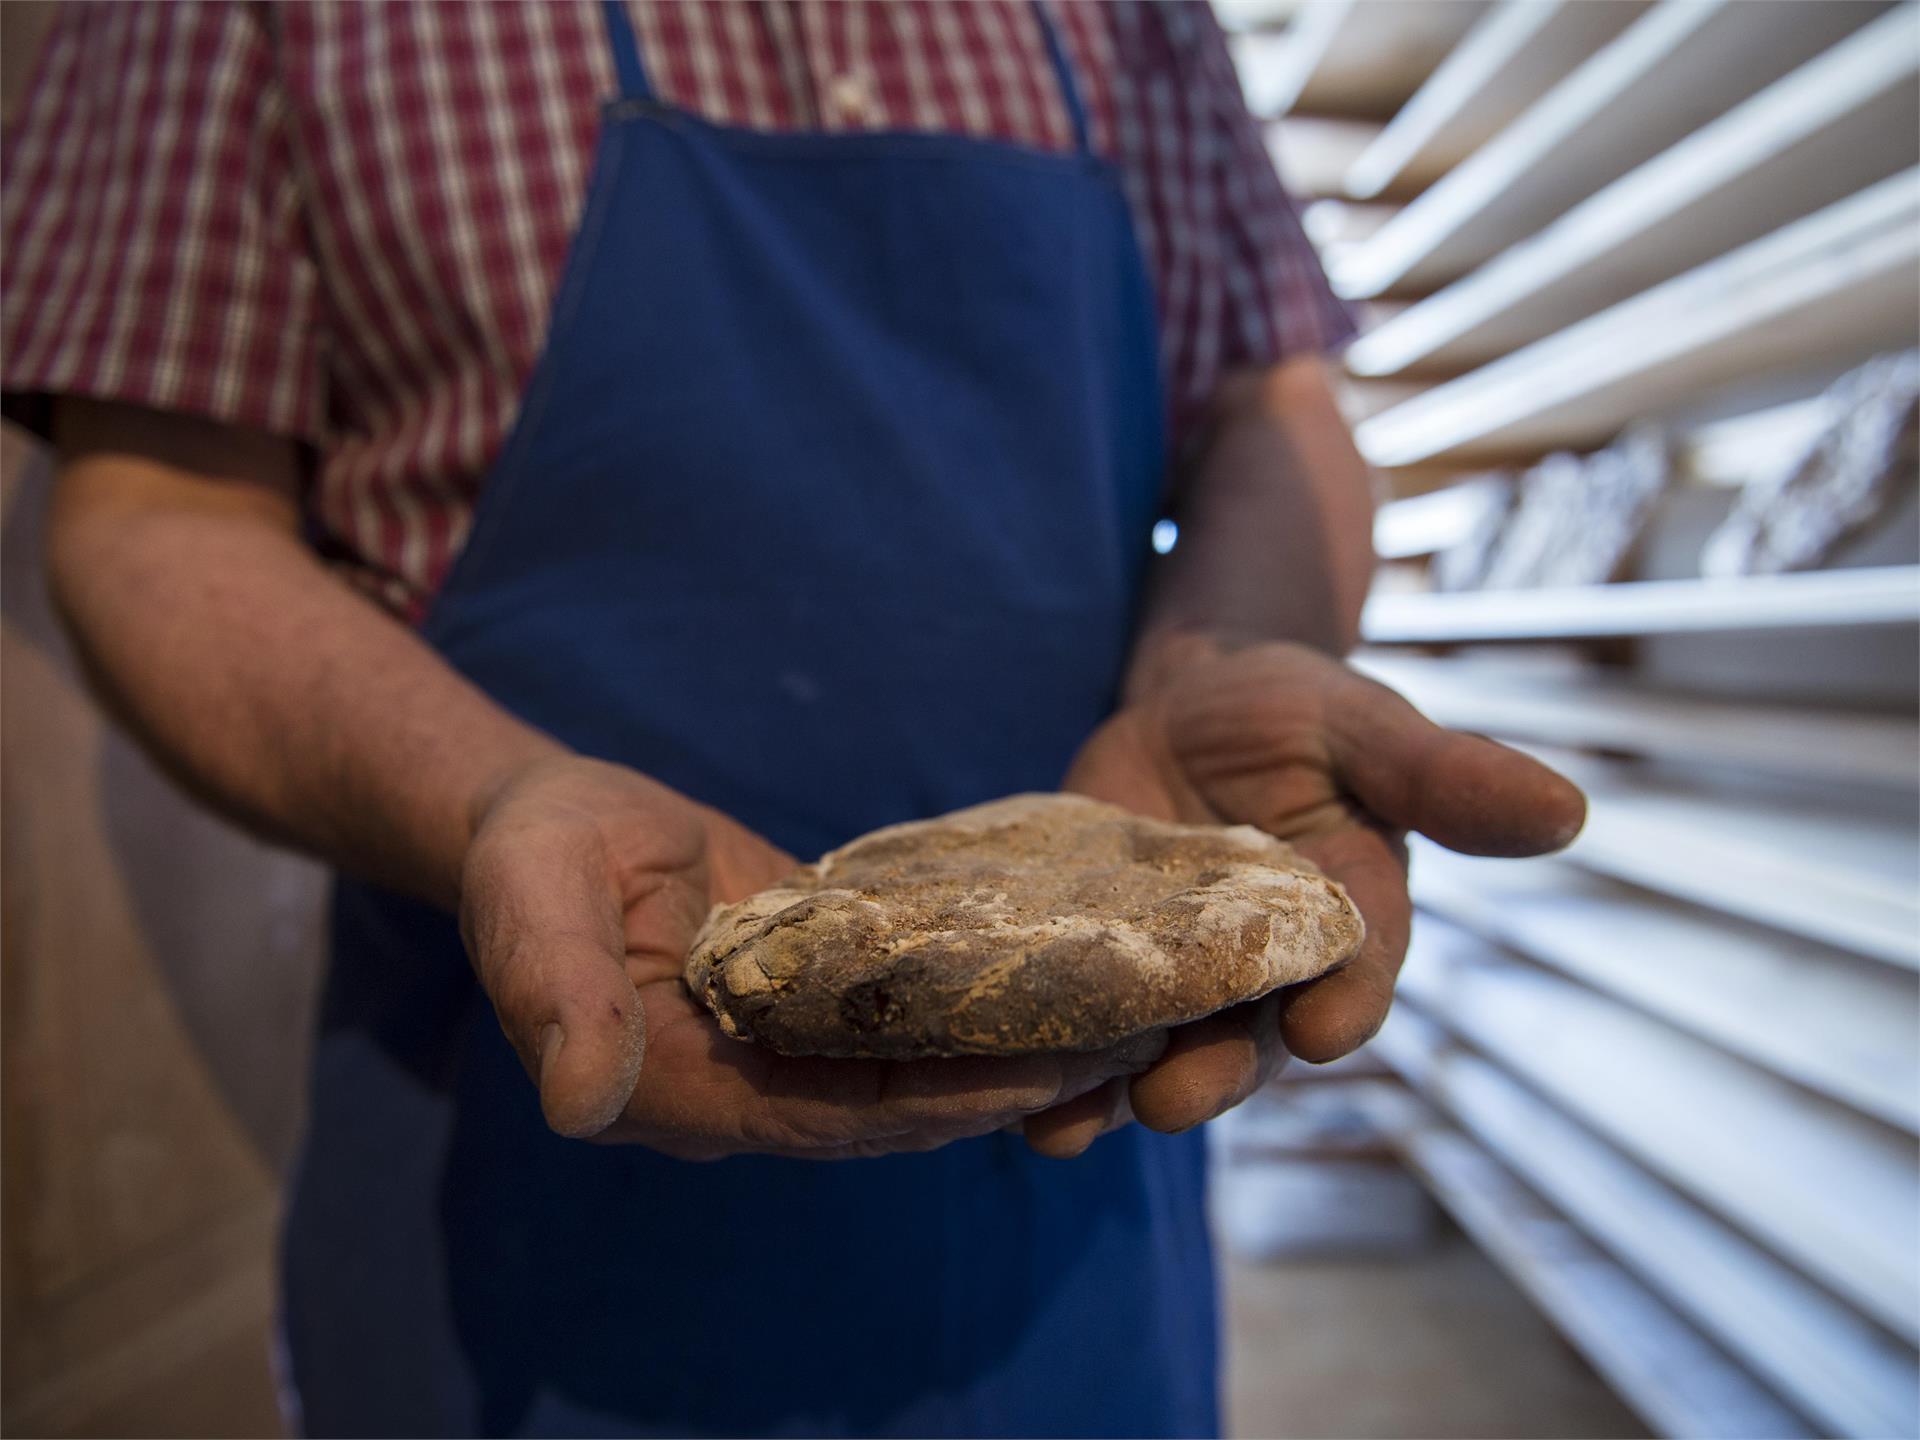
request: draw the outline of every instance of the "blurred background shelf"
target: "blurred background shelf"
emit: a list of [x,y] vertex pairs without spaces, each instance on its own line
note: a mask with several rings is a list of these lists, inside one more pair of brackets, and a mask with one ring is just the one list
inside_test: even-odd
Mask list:
[[1648,581],[1527,591],[1474,591],[1438,594],[1376,594],[1369,602],[1362,625],[1368,644],[1441,644],[1706,631],[1800,629],[1906,624],[1920,620],[1920,566],[1892,566],[1783,575],[1714,579]]
[[1391,467],[1451,454],[1504,457],[1601,444],[1629,421],[1672,413],[1678,403],[1765,370],[1837,365],[1909,343],[1920,300],[1920,173],[1910,169],[1360,423],[1355,434],[1372,463]]
[[1486,658],[1446,660],[1377,652],[1359,656],[1358,667],[1403,693],[1442,724],[1504,738],[1706,764],[1742,766],[1774,774],[1893,787],[1907,785],[1920,770],[1920,726],[1900,716],[1775,703],[1743,703],[1679,695],[1588,668],[1561,663],[1533,664]]
[[[1356,374],[1389,375],[1416,367],[1459,371],[1529,343],[1897,172],[1906,162],[1920,119],[1920,12],[1902,5],[1588,198],[1466,277],[1377,328],[1353,345],[1347,360]],[[1391,124],[1348,173],[1349,189],[1371,195],[1353,177],[1394,135]],[[1615,16],[1622,6],[1573,5],[1576,16]],[[1521,5],[1523,18],[1551,8]]]
[[1423,917],[1422,933],[1410,956],[1401,991],[1415,1009],[1484,1053],[1644,1167],[1792,1264],[1910,1347],[1920,1330],[1920,1305],[1913,1286],[1920,1250],[1912,1220],[1920,1201],[1920,1173],[1913,1139],[1624,1005],[1522,961],[1434,917]]
[[[1287,1074],[1277,1093],[1371,1117],[1346,1142],[1378,1138],[1652,1427],[1665,1435],[1920,1435],[1920,413],[1903,353],[1920,350],[1920,4],[1665,0],[1637,6],[1506,0],[1481,9],[1443,58],[1349,102],[1328,64],[1268,130],[1278,164],[1303,166],[1306,229],[1364,326],[1342,365],[1343,403],[1384,490],[1360,667],[1448,724],[1515,744],[1569,773],[1589,794],[1588,827],[1561,857],[1521,862],[1465,858],[1412,841],[1413,943],[1393,1017],[1362,1057],[1388,1073]],[[1361,0],[1337,17],[1344,32],[1394,23]],[[1354,1188],[1337,1208],[1350,1228],[1364,1216]]]
[[1486,8],[1484,0],[1314,0],[1297,8],[1283,33],[1247,28],[1231,40],[1232,52],[1250,108],[1257,114],[1276,115],[1291,112],[1347,118],[1382,119],[1394,113]]
[[1336,286],[1349,297],[1363,298],[1447,284],[1554,219],[1565,210],[1860,26],[1885,8],[1864,0],[1760,5],[1663,0],[1559,82],[1418,198],[1363,251],[1345,259],[1332,273]]
[[1884,1435],[1910,1434],[1920,1417],[1920,1371],[1903,1347],[1703,1208],[1683,1198],[1490,1062],[1454,1043],[1441,1028],[1414,1014],[1397,1016],[1380,1047],[1402,1073],[1415,1078],[1478,1142],[1703,1332],[1791,1398],[1828,1433]]
[[1345,182],[1347,193],[1362,199],[1379,195],[1397,183],[1422,187],[1437,179],[1487,141],[1635,19],[1644,6],[1639,0],[1595,5],[1574,0],[1503,0],[1485,12],[1349,169]]
[[1402,1093],[1378,1090],[1366,1097],[1381,1130],[1445,1209],[1540,1307],[1650,1425],[1663,1434],[1749,1440],[1754,1436],[1793,1437],[1818,1433],[1716,1346],[1475,1142]]

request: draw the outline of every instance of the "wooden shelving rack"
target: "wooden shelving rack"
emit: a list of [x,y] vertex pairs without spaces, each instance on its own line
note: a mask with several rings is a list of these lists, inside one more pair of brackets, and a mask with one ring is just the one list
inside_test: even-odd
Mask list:
[[[1659,1432],[1675,1435],[1916,1435],[1920,1430],[1920,739],[1912,690],[1920,630],[1920,542],[1913,509],[1812,572],[1704,579],[1696,563],[1703,524],[1835,418],[1820,393],[1831,378],[1879,353],[1920,345],[1920,5],[1859,0],[1677,0],[1429,6],[1241,0],[1235,47],[1273,128],[1273,153],[1312,165],[1328,259],[1335,286],[1374,315],[1345,362],[1365,390],[1355,434],[1395,496],[1376,532],[1395,573],[1368,604],[1360,665],[1444,722],[1519,744],[1567,770],[1590,792],[1589,829],[1562,857],[1522,863],[1465,859],[1416,840],[1411,879],[1419,920],[1395,1015],[1371,1049],[1396,1078],[1345,1080],[1412,1172]],[[1629,576],[1609,585],[1435,593],[1409,568],[1466,534],[1493,468],[1513,473],[1553,450],[1593,450],[1644,421],[1668,427],[1680,476]]]

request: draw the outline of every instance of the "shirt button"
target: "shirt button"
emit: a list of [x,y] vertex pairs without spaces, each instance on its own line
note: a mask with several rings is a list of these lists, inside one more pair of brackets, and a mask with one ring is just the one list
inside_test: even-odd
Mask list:
[[866,70],[857,68],[834,75],[827,85],[827,101],[830,112],[842,125],[855,126],[873,123],[877,118],[877,99],[872,77]]

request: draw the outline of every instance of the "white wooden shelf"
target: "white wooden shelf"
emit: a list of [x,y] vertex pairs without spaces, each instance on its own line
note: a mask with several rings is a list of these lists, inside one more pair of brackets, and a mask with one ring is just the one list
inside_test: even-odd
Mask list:
[[1911,971],[1920,967],[1920,839],[1909,804],[1870,809],[1803,795],[1746,794],[1720,785],[1690,790],[1671,780],[1639,779],[1622,767],[1551,751],[1547,758],[1587,790],[1590,802],[1587,826],[1566,856],[1577,864],[1643,887]]
[[1485,7],[1484,0],[1312,0],[1300,6],[1284,31],[1235,34],[1229,43],[1248,103],[1254,114],[1271,117],[1293,112],[1341,117],[1384,119],[1395,111],[1464,34]]
[[1356,439],[1369,461],[1388,468],[1443,457],[1508,456],[1603,443],[1629,422],[1663,414],[1739,379],[1857,361],[1915,343],[1920,302],[1920,172],[1908,170],[1370,419],[1356,429]]
[[1372,198],[1401,183],[1423,188],[1467,157],[1604,44],[1616,37],[1645,7],[1642,0],[1595,4],[1574,0],[1502,0],[1483,15],[1348,171],[1345,189],[1356,198]]
[[1920,984],[1914,976],[1670,899],[1639,893],[1617,882],[1559,862],[1515,863],[1466,859],[1417,840],[1411,878],[1416,905],[1801,1084],[1912,1133],[1920,1133]]
[[1359,1096],[1403,1159],[1456,1221],[1536,1304],[1658,1434],[1749,1440],[1756,1436],[1793,1437],[1816,1433],[1726,1355],[1474,1142],[1403,1092],[1376,1083]]
[[[1920,162],[1920,8],[1904,4],[1580,203],[1545,228],[1353,343],[1344,358],[1354,374],[1383,377],[1414,368],[1457,371],[1496,358]],[[1393,135],[1392,124],[1354,167],[1358,169]],[[1612,6],[1577,6],[1583,12],[1611,11]]]
[[1844,627],[1920,622],[1920,566],[1892,566],[1738,578],[1631,582],[1610,585],[1531,590],[1376,595],[1366,603],[1362,635],[1371,644],[1443,644],[1580,637]]
[[1391,1062],[1524,1180],[1715,1340],[1819,1422],[1824,1433],[1868,1437],[1913,1434],[1920,1425],[1920,1365],[1911,1351],[1568,1119],[1486,1061],[1448,1045],[1441,1033],[1405,1014],[1389,1024],[1379,1046]]
[[1554,219],[1597,187],[1625,173],[1872,18],[1884,7],[1859,0],[1756,6],[1695,0],[1663,0],[1425,193],[1332,275],[1341,292],[1356,299],[1402,290],[1431,290],[1454,279]]
[[1677,465],[1686,481],[1698,485],[1737,489],[1768,476],[1801,456],[1837,417],[1832,405],[1822,396],[1773,405],[1696,425],[1682,437]]
[[1830,782],[1912,789],[1920,780],[1920,727],[1914,717],[1689,698],[1650,690],[1627,681],[1594,676],[1591,667],[1532,666],[1475,660],[1438,660],[1387,653],[1359,655],[1356,666],[1402,693],[1441,724],[1503,738],[1730,766]]
[[1910,1137],[1576,984],[1501,955],[1476,937],[1428,916],[1418,926],[1401,987],[1402,995],[1643,1164],[1910,1344],[1920,1335],[1920,1151]]

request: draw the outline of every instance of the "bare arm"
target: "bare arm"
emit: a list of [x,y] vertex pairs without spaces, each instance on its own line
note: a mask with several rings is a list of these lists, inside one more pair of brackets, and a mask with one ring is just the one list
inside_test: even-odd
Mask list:
[[713,901],[739,899],[786,873],[793,860],[742,827],[631,770],[575,756],[493,704],[412,634],[330,575],[299,539],[296,452],[283,441],[126,407],[68,402],[56,414],[61,465],[48,541],[54,593],[100,690],[152,753],[196,793],[243,823],[391,886],[458,907],[467,947],[505,1033],[538,1083],[547,1120],[561,1133],[633,1141],[694,1158],[752,1151],[827,1157],[920,1149],[1019,1121],[1139,1067],[1120,1054],[901,1063],[791,1060],[726,1040],[679,979],[692,935]]
[[1262,640],[1291,640],[1339,657],[1352,647],[1374,566],[1372,477],[1334,400],[1323,361],[1311,355],[1264,370],[1229,375],[1215,394],[1203,443],[1177,480],[1171,511],[1180,528],[1178,544],[1151,572],[1130,689],[1152,683],[1168,664],[1177,664],[1203,636],[1233,645]]
[[98,690],[153,754],[202,799],[252,829],[396,888],[453,905],[477,802],[532,760],[561,751],[555,742],[513,719],[453,672],[413,634],[331,575],[301,540],[296,496],[299,456],[290,442],[201,421],[116,405],[68,400],[55,413],[60,469],[48,539],[53,592]]

